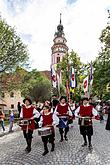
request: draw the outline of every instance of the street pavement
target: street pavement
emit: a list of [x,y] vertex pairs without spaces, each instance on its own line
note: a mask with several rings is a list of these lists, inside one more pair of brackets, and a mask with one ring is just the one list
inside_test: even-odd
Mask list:
[[[55,151],[53,152],[49,152],[46,156],[42,156],[43,150],[43,145],[40,136],[38,136],[38,134],[37,129],[34,133],[34,135],[32,145],[32,151],[28,154],[26,154],[24,150],[26,146],[26,144],[22,134],[22,131],[18,130],[18,129],[12,133],[0,137],[0,165],[71,165],[110,165],[110,131],[105,130],[105,123],[101,123],[98,121],[94,121],[94,134],[92,138],[93,150],[89,151],[88,147],[80,147],[83,142],[81,135],[80,136],[77,121],[74,121],[74,126],[70,128],[68,135],[69,140],[67,141],[59,142],[60,137],[59,135],[58,128],[56,128],[56,132]],[[51,145],[49,144],[48,143],[49,150],[51,149]]]

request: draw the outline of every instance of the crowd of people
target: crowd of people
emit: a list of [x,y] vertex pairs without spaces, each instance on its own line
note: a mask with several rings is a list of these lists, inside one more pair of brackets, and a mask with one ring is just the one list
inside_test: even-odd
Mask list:
[[[61,96],[58,100],[56,95],[53,95],[51,101],[47,100],[43,103],[32,104],[32,102],[30,98],[24,98],[22,106],[18,103],[18,109],[19,113],[18,115],[19,119],[19,123],[18,123],[21,128],[23,132],[24,137],[26,141],[27,145],[24,152],[29,153],[31,150],[31,145],[33,136],[33,132],[36,128],[38,131],[38,133],[41,137],[43,143],[44,149],[44,151],[42,155],[44,156],[49,152],[48,147],[48,142],[51,143],[51,152],[53,152],[55,148],[55,128],[57,127],[59,130],[60,137],[59,142],[68,141],[69,124],[73,123],[74,119],[78,118],[79,130],[81,135],[82,135],[84,143],[83,142],[82,147],[88,146],[89,149],[92,149],[92,145],[91,138],[93,134],[93,128],[92,119],[100,120],[101,123],[104,119],[104,115],[108,116],[106,124],[106,130],[110,130],[110,105],[108,101],[108,103],[96,102],[95,104],[93,103],[91,98],[89,99],[85,96],[77,105],[71,98],[68,102],[66,96]],[[13,111],[9,111],[9,119],[10,123],[9,132],[12,132],[13,125],[14,119],[14,115]],[[3,129],[4,130],[5,130],[4,123],[5,116],[1,110],[0,112],[0,123]]]

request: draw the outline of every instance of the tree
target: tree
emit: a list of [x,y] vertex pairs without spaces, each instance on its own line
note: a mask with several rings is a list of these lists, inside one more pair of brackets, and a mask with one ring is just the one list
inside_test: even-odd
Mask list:
[[31,97],[32,99],[32,100],[36,101],[41,100],[39,101],[43,101],[47,99],[50,99],[51,95],[51,83],[47,78],[35,69],[31,70],[33,71],[27,72],[27,73],[24,77],[22,81],[21,92],[22,90],[22,95],[26,97],[27,96]]
[[110,84],[110,75],[109,77],[110,73],[110,25],[108,24],[106,28],[103,30],[102,31],[100,38],[99,38],[101,42],[102,46],[98,56],[94,62],[94,69],[95,67],[94,76],[93,87],[93,91],[96,91],[93,93],[100,97],[101,100],[106,94],[107,90],[105,89],[107,89],[107,85]]
[[23,44],[19,36],[18,37],[14,29],[15,28],[10,27],[0,16],[0,73],[3,73],[7,71],[12,71],[16,69],[16,66],[21,66],[26,65],[26,63],[28,59],[28,53],[26,45]]

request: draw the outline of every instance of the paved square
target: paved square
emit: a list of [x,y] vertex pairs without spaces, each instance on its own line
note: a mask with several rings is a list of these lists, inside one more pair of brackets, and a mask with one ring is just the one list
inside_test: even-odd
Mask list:
[[[0,165],[71,165],[110,165],[110,131],[106,131],[105,128],[105,124],[98,121],[94,121],[94,134],[92,138],[93,150],[89,151],[88,147],[82,148],[81,145],[83,142],[81,135],[79,133],[78,124],[77,126],[77,121],[74,121],[74,127],[71,127],[69,132],[68,135],[69,140],[67,141],[59,142],[60,137],[59,134],[57,127],[56,130],[56,139],[55,143],[56,147],[54,152],[49,152],[46,156],[42,156],[43,150],[43,145],[40,137],[38,136],[37,131],[34,132],[34,136],[32,144],[32,150],[29,154],[25,154],[24,149],[26,146],[26,144],[22,134],[22,131],[17,131],[13,133],[0,137]],[[50,143],[49,145],[48,143],[49,151],[51,148]]]

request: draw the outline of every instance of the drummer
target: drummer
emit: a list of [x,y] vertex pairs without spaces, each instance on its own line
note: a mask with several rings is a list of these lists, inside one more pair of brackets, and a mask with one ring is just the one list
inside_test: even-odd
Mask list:
[[44,146],[44,151],[42,155],[44,156],[49,152],[48,149],[47,144],[49,140],[49,144],[50,142],[52,146],[51,151],[52,153],[54,150],[55,145],[54,142],[55,138],[54,125],[58,125],[59,124],[59,120],[57,116],[55,114],[51,113],[50,107],[48,106],[44,106],[43,108],[42,115],[39,122],[39,127],[49,127],[51,129],[52,133],[51,135],[43,136],[41,136]]
[[[79,117],[80,133],[83,137],[84,141],[84,145],[83,143],[82,147],[87,146],[87,142],[86,135],[88,136],[88,140],[89,146],[88,144],[89,149],[92,149],[91,138],[91,137],[93,134],[93,127],[92,122],[92,118],[94,115],[96,119],[99,119],[98,115],[97,110],[95,110],[93,106],[89,104],[89,99],[86,97],[85,96],[82,100],[82,105],[81,105],[76,109],[75,114],[76,117]],[[86,126],[85,124],[84,117],[86,117]]]
[[[29,153],[31,150],[31,146],[32,138],[33,130],[35,129],[35,125],[34,118],[38,118],[40,117],[40,113],[36,110],[34,106],[32,106],[32,102],[30,98],[25,98],[23,101],[24,105],[22,107],[20,115],[20,120],[26,120],[30,122],[29,126],[27,127],[26,125],[22,126],[23,133],[25,140],[26,138],[27,147],[25,149],[26,153]],[[27,129],[28,128],[28,131]]]
[[55,113],[59,118],[59,126],[58,124],[60,134],[61,136],[60,142],[64,141],[63,140],[63,134],[64,132],[64,137],[66,141],[68,140],[67,135],[67,134],[69,130],[69,123],[68,123],[70,115],[72,118],[72,112],[71,112],[69,104],[68,105],[67,100],[65,96],[61,96],[59,104],[56,106],[54,114]]

